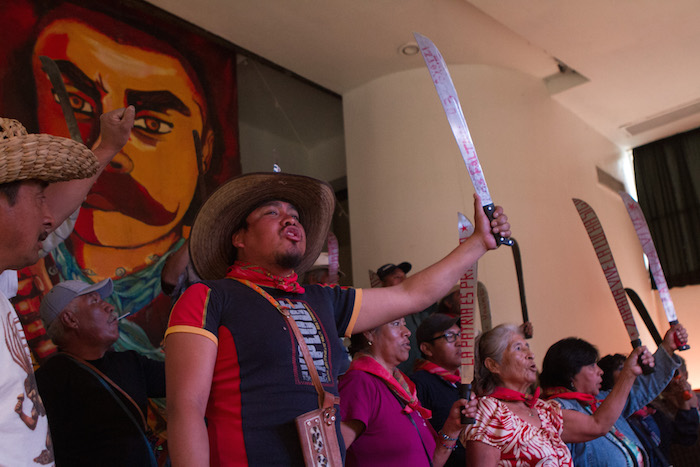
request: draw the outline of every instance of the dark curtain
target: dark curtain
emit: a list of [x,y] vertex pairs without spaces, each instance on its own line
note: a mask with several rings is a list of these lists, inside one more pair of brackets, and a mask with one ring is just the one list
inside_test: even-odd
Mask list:
[[669,288],[700,283],[700,128],[661,140],[633,149],[634,167],[639,203],[645,215]]

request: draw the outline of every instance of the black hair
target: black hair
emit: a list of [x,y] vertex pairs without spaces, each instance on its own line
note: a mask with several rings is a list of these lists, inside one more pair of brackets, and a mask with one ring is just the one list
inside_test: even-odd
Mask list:
[[10,206],[14,206],[16,204],[19,191],[20,187],[24,184],[33,182],[38,184],[44,189],[50,184],[47,182],[42,180],[30,179],[22,179],[0,184],[0,194],[4,196],[7,200]]
[[369,340],[365,337],[364,333],[353,334],[350,338],[350,344],[348,350],[351,356],[354,356],[356,353],[364,351],[369,347]]
[[19,189],[24,180],[16,181],[5,183],[0,184],[0,193],[7,199],[9,206],[14,206],[17,200]]
[[613,355],[607,355],[600,359],[598,365],[603,371],[601,390],[610,390],[614,385],[614,372],[620,369],[626,360],[626,356],[619,354],[615,354]]
[[559,341],[552,345],[548,350],[544,358],[543,363],[542,372],[540,376],[540,383],[543,389],[557,387],[564,387],[568,389],[572,389],[572,380],[580,371],[583,367],[596,363],[598,359],[599,354],[597,350],[593,345],[582,339],[570,337]]

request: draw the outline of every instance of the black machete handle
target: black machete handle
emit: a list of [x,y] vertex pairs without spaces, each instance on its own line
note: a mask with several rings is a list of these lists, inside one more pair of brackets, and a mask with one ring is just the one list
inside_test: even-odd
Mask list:
[[[494,234],[494,238],[495,238],[498,246],[502,245],[513,246],[513,240],[509,239],[497,234]],[[482,207],[489,220],[492,221],[494,218],[495,205],[492,203]]]
[[[643,363],[642,364],[641,354],[638,358],[638,362],[641,368],[644,375],[650,375],[650,374],[654,373],[655,369],[652,367]],[[641,339],[634,339],[636,340],[631,341],[633,349],[637,348],[637,347],[641,346]]]
[[[463,383],[459,385],[459,394],[460,398],[466,399],[469,403],[472,386],[471,384],[465,384]],[[471,417],[468,417],[461,413],[461,424],[475,424],[475,419]]]

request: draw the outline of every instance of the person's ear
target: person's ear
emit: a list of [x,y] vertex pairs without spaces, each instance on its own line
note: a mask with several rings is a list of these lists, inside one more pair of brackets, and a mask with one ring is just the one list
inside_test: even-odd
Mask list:
[[58,315],[57,319],[59,319],[63,326],[67,329],[77,329],[79,325],[79,321],[72,310],[65,309]]
[[245,229],[239,229],[239,230],[235,232],[232,236],[232,245],[236,248],[244,248],[245,246],[244,242],[243,241],[243,230]]
[[215,142],[214,132],[210,130],[205,130],[205,134],[204,138],[202,142],[202,153],[201,168],[200,166],[201,173],[207,173],[211,167],[211,163],[213,155],[214,147],[214,140]]
[[500,364],[492,358],[491,357],[487,357],[484,362],[485,367],[493,374],[499,374],[500,370]]
[[427,357],[431,357],[433,356],[432,347],[429,342],[424,342],[420,344],[419,348],[422,353]]
[[367,341],[369,346],[371,346],[373,345],[374,337],[375,337],[373,331],[365,331],[362,333],[365,338]]
[[201,175],[205,174],[209,169],[211,165],[211,160],[213,156],[214,142],[214,132],[206,128],[203,131],[201,136],[197,130],[193,130],[193,135],[195,148],[197,159],[198,170]]

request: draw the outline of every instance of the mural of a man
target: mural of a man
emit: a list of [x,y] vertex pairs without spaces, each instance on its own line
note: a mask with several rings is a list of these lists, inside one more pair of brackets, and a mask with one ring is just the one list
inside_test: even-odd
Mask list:
[[[160,291],[160,273],[166,256],[180,247],[187,235],[188,218],[211,187],[204,186],[217,152],[220,160],[223,144],[216,134],[221,128],[195,67],[167,41],[106,15],[68,3],[48,11],[39,22],[31,59],[36,91],[37,124],[41,132],[68,136],[60,107],[55,101],[54,92],[40,65],[39,56],[46,55],[56,62],[61,73],[84,141],[90,147],[96,144],[99,133],[99,114],[131,104],[136,108],[134,127],[129,142],[104,171],[84,201],[73,235],[46,259],[24,274],[34,286],[24,297],[35,297],[58,280],[82,280],[95,283],[110,276],[116,285],[113,301],[120,313],[131,313],[122,325],[122,337],[116,346],[121,349],[135,349],[145,353],[156,354],[167,323],[170,301]],[[237,161],[217,162],[218,181],[239,171]],[[28,300],[20,298],[19,307],[28,307]],[[237,151],[226,148],[229,156]]]

